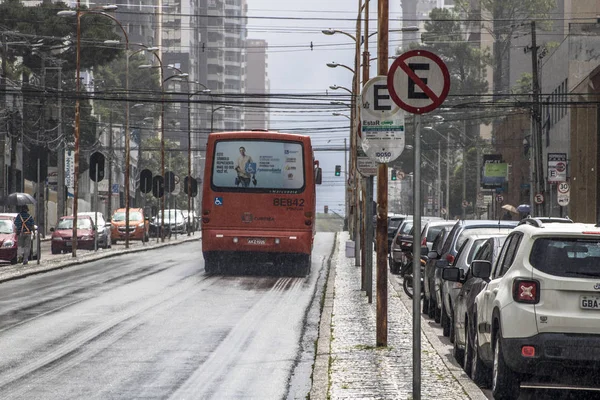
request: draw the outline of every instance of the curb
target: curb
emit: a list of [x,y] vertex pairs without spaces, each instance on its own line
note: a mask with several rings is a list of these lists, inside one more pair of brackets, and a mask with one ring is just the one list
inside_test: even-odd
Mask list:
[[147,251],[163,247],[172,246],[189,242],[200,241],[203,236],[200,235],[180,240],[161,243],[150,245],[145,245],[129,249],[104,251],[97,253],[86,254],[72,259],[51,261],[46,264],[42,263],[38,264],[33,262],[29,263],[25,271],[22,265],[12,266],[12,270],[6,271],[0,270],[0,283],[23,278],[72,266],[80,265],[102,259],[110,258],[125,254]]
[[310,400],[327,400],[329,392],[329,366],[331,351],[331,324],[333,311],[335,280],[337,264],[337,259],[333,260],[334,255],[338,252],[339,241],[338,240],[339,236],[336,232],[333,249],[328,261],[328,276],[326,282],[326,290],[324,294],[324,299],[321,312],[321,319],[319,325],[319,335],[317,341],[315,358],[312,376],[312,384],[309,396]]

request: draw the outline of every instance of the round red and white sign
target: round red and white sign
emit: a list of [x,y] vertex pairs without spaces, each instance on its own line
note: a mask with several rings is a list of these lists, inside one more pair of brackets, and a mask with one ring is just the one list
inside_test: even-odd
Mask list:
[[431,52],[424,50],[411,50],[399,56],[390,67],[387,78],[387,84],[390,96],[399,107],[408,112],[415,114],[421,114],[429,112],[440,106],[448,94],[450,87],[450,76],[446,65],[438,56]]
[[557,189],[559,194],[560,193],[569,193],[570,191],[570,185],[566,182],[562,182],[560,184],[559,182]]
[[544,201],[544,195],[541,193],[536,193],[534,197],[534,200],[535,204],[542,204]]
[[504,201],[504,199],[503,195],[499,194],[497,195],[496,196],[496,201],[500,203]]

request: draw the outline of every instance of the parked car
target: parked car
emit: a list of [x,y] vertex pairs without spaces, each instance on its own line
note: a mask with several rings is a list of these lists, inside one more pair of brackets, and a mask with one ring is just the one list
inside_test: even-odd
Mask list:
[[425,274],[427,275],[431,288],[428,307],[433,309],[428,312],[436,322],[441,322],[441,301],[442,297],[441,292],[442,280],[441,276],[442,268],[446,267],[453,262],[458,250],[464,241],[466,232],[475,230],[479,233],[484,234],[498,234],[507,233],[517,225],[519,221],[497,220],[459,220],[455,224],[448,236],[440,252],[435,250],[428,255],[429,259],[426,265]]
[[200,228],[199,224],[199,220],[196,215],[194,211],[190,211],[189,214],[187,210],[181,210],[182,213],[185,219],[187,231],[192,232],[198,231]]
[[427,246],[429,252],[432,248],[433,242],[438,233],[445,227],[452,227],[457,222],[453,220],[428,220],[423,226],[421,234],[421,246]]
[[[454,340],[454,304],[456,303],[458,295],[462,286],[462,282],[452,282],[448,280],[444,280],[442,275],[442,289],[441,287],[442,300],[441,317],[440,322],[442,326],[444,336],[449,336],[452,343]],[[476,229],[475,231],[466,233],[466,239],[459,250],[453,263],[445,269],[454,268],[459,268],[460,276],[464,277],[477,251],[486,241],[492,235],[478,233]],[[499,237],[506,237],[505,233]]]
[[[149,240],[149,222],[142,208],[130,208],[129,217],[129,240],[140,240],[145,242]],[[121,208],[116,210],[115,210],[111,218],[111,243],[116,244],[118,240],[126,240],[126,228],[125,224],[126,220],[126,208]]]
[[164,225],[161,222],[162,211],[156,216],[153,220],[151,224],[151,232],[155,235],[159,233],[162,226],[164,226],[165,232],[165,235],[170,235],[174,233],[182,234],[186,232],[186,225],[187,221],[182,212],[182,210],[176,209],[164,209]]
[[[486,281],[472,274],[471,263],[465,272],[456,267],[445,268],[442,273],[443,279],[455,283],[461,284],[460,290],[453,305],[453,333],[454,331],[453,354],[455,359],[463,368],[466,374],[471,375],[471,363],[473,350],[472,341],[475,328],[471,322],[474,321],[474,308],[475,298],[486,285]],[[492,236],[486,240],[480,247],[474,256],[472,261],[488,261],[493,265],[498,256],[500,250],[506,239],[506,236]]]
[[[16,264],[17,260],[18,239],[16,231],[16,227],[14,224],[14,220],[19,213],[0,213],[0,260],[10,261],[12,264]],[[36,225],[32,238],[30,254],[30,259],[37,259],[37,242],[39,238]]]
[[97,229],[97,238],[98,242],[97,247],[105,249],[111,247],[111,224],[105,221],[103,214],[100,212],[82,212],[77,214],[80,216],[87,216],[91,217],[95,224]]
[[[57,227],[49,229],[52,233],[51,238],[51,253],[56,254],[72,251],[72,245],[74,217],[72,216],[64,216],[58,219]],[[93,250],[95,241],[96,231],[93,220],[88,216],[79,216],[78,214],[76,231],[77,237],[77,248],[82,249]]]
[[472,263],[473,275],[489,281],[475,299],[476,320],[472,323],[477,327],[473,341],[472,375],[477,379],[491,380],[494,399],[513,399],[519,397],[520,383],[524,378],[530,379],[551,378],[554,383],[568,384],[569,371],[577,371],[579,376],[594,377],[594,386],[598,386],[597,372],[600,366],[597,350],[600,346],[598,326],[600,307],[600,226],[580,223],[545,223],[530,219],[509,234],[494,265],[484,260]]
[[428,258],[422,275],[423,283],[423,289],[422,312],[432,318],[434,317],[434,306],[430,307],[430,300],[434,295],[434,278],[435,264],[439,257],[432,259],[430,257],[434,251],[436,256],[441,253],[444,244],[449,234],[453,227],[453,226],[443,226],[433,241],[431,250],[427,255]]
[[[388,225],[387,223],[388,229],[387,233],[388,253],[390,248],[392,241],[398,229],[402,223],[406,220],[412,220],[413,217],[410,215],[388,215]],[[376,230],[376,224],[375,227]]]
[[408,241],[407,237],[413,226],[413,219],[405,219],[399,226],[393,239],[390,243],[388,257],[390,270],[392,274],[399,274],[403,266],[405,266],[408,261],[405,253],[407,249],[403,242]]

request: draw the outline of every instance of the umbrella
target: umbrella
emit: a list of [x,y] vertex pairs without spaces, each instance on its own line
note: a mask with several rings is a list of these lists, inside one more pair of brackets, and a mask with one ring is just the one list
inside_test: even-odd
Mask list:
[[6,198],[5,203],[7,205],[19,206],[31,204],[35,204],[36,200],[30,195],[26,193],[18,192],[17,192],[9,194]]
[[518,214],[517,207],[516,209],[513,205],[507,204],[500,207],[505,210],[506,210],[515,214]]
[[526,204],[522,204],[517,207],[517,211],[521,213],[529,213],[530,211],[530,205]]

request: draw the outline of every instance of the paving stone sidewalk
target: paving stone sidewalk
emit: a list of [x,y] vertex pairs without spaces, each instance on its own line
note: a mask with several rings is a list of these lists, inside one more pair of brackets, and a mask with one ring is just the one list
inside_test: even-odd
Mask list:
[[[360,290],[361,268],[356,266],[353,258],[345,258],[345,243],[349,239],[347,231],[338,235],[337,248],[333,255],[331,267],[335,275],[331,324],[328,395],[324,398],[333,399],[412,399],[412,308],[408,308],[412,302],[403,293],[399,293],[392,283],[388,283],[388,346],[384,348],[376,348],[376,307],[375,272],[374,279],[373,303],[369,304],[365,292]],[[421,399],[486,399],[483,394],[469,379],[462,379],[458,370],[442,357],[423,332],[422,337],[422,357]]]

